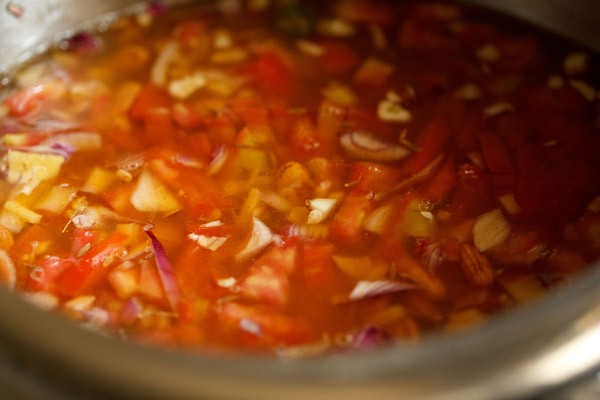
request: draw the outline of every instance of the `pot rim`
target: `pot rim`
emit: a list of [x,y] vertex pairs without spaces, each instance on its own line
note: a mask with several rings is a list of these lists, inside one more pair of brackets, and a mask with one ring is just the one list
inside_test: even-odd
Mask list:
[[[600,341],[600,262],[596,262],[593,267],[565,287],[552,293],[535,303],[495,316],[482,325],[462,332],[427,336],[418,344],[396,343],[388,347],[363,353],[324,355],[312,359],[288,360],[249,354],[219,357],[144,346],[91,332],[57,314],[37,309],[6,289],[0,287],[0,336],[13,346],[10,352],[14,358],[26,358],[25,353],[36,353],[31,360],[36,374],[49,377],[67,386],[78,380],[80,387],[135,398],[195,398],[328,399],[332,396],[354,399],[370,396],[380,399],[418,396],[422,399],[502,399],[543,392],[572,380],[600,365],[600,346],[590,346],[591,341]],[[472,3],[490,4],[490,0],[468,0]],[[600,42],[590,42],[592,47]]]
[[600,347],[588,345],[600,339],[600,265],[596,262],[595,267],[564,288],[555,291],[536,302],[494,317],[478,327],[451,334],[432,334],[416,344],[400,342],[377,350],[348,354],[334,354],[305,359],[290,360],[250,354],[218,356],[188,353],[184,350],[156,348],[105,336],[76,324],[57,314],[37,309],[2,287],[0,291],[0,334],[14,346],[15,353],[34,352],[42,370],[52,368],[54,373],[69,373],[69,379],[104,390],[117,389],[117,393],[156,398],[167,396],[179,398],[284,398],[329,398],[332,394],[345,393],[344,398],[359,398],[369,393],[379,399],[394,398],[401,394],[429,399],[508,398],[529,393],[540,393],[574,379],[600,365]]

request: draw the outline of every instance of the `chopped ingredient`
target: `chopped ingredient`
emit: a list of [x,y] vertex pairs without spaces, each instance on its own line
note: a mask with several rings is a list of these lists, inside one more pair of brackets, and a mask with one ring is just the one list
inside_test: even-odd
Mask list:
[[[76,33],[16,70],[11,84],[0,87],[0,282],[39,307],[61,313],[90,328],[147,343],[188,348],[195,352],[256,352],[294,358],[349,351],[364,351],[397,341],[417,339],[431,333],[464,329],[562,286],[600,260],[600,89],[598,56],[528,28],[506,29],[504,23],[458,2],[370,0],[223,0],[212,2],[151,1],[102,30]],[[23,10],[9,1],[6,11],[19,18]]]
[[478,250],[483,252],[501,243],[508,238],[511,230],[511,226],[504,216],[500,209],[495,209],[477,217],[473,230],[473,241]]

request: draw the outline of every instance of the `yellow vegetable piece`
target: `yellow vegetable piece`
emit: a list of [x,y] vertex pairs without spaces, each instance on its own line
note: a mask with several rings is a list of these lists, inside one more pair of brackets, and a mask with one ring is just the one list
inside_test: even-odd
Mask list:
[[117,178],[116,174],[106,169],[99,167],[95,167],[91,172],[83,186],[82,185],[81,191],[94,194],[100,194],[106,190]]
[[22,219],[27,222],[34,224],[38,224],[41,220],[42,216],[34,211],[31,210],[18,202],[13,200],[8,200],[4,205],[4,209],[14,214]]
[[139,177],[134,190],[130,198],[131,203],[135,209],[141,212],[151,212],[170,215],[182,209],[182,207],[179,201],[163,183],[159,180],[148,170],[144,170]]
[[388,272],[389,268],[387,264],[383,263],[374,263],[371,258],[367,256],[357,257],[350,257],[338,255],[334,255],[333,258],[334,262],[339,269],[347,275],[357,281],[375,281],[384,279]]
[[32,208],[36,210],[41,210],[50,212],[56,214],[62,214],[77,192],[77,188],[70,186],[54,186],[36,202]]
[[41,154],[31,153],[14,150],[9,150],[7,156],[8,174],[7,179],[10,183],[23,185],[21,192],[29,195],[41,182],[55,178],[58,174],[64,161],[62,156],[51,154]]

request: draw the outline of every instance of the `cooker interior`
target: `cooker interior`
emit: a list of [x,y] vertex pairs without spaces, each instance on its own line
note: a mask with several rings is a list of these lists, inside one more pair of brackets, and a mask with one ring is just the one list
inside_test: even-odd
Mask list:
[[[545,392],[579,377],[600,365],[600,323],[600,268],[594,268],[565,289],[552,294],[540,302],[498,317],[478,328],[457,334],[429,337],[417,346],[400,343],[384,350],[362,354],[327,356],[309,360],[285,361],[256,357],[214,358],[140,346],[105,337],[82,329],[56,315],[37,310],[2,288],[0,292],[0,334],[4,356],[26,376],[38,376],[74,396],[84,393],[96,393],[127,398],[293,399],[366,398],[388,399],[405,397],[426,399],[513,398]],[[5,73],[34,53],[42,51],[44,44],[106,18],[113,18],[120,9],[135,9],[137,2],[132,0],[50,0],[42,2],[22,2],[23,14],[18,17],[7,11],[15,2],[2,0],[0,11],[0,73]],[[583,43],[595,50],[600,50],[600,3],[593,1],[572,2],[557,0],[468,0],[524,19]]]

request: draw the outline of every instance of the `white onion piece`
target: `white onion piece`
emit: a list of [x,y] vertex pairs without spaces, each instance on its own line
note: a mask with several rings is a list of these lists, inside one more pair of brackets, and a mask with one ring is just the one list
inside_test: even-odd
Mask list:
[[7,252],[3,250],[0,250],[0,280],[10,289],[14,289],[16,282],[16,269],[14,264],[11,258]]
[[235,257],[236,262],[242,262],[249,259],[261,251],[273,242],[274,238],[270,229],[261,221],[257,218],[253,217],[253,227],[251,236],[243,250],[238,253]]
[[411,154],[411,151],[407,148],[398,144],[386,142],[365,131],[354,131],[342,135],[340,138],[340,144],[351,157],[362,160],[371,161],[388,162],[401,160]]
[[155,85],[159,87],[164,87],[167,82],[167,71],[170,64],[177,56],[179,51],[179,46],[175,42],[171,42],[165,45],[156,58],[155,62],[152,66],[151,73],[151,82]]
[[92,132],[74,132],[72,133],[63,133],[54,135],[43,141],[40,145],[44,146],[53,147],[59,144],[68,148],[72,148],[77,151],[98,150],[102,145],[102,138],[100,134]]
[[156,236],[149,230],[145,230],[146,233],[151,240],[153,250],[159,275],[163,287],[167,297],[167,299],[172,310],[177,310],[177,308],[181,298],[179,284],[175,275],[171,264],[164,248]]
[[413,284],[404,282],[383,280],[376,281],[359,281],[348,296],[349,301],[365,299],[377,296],[395,293],[413,289],[417,286]]

